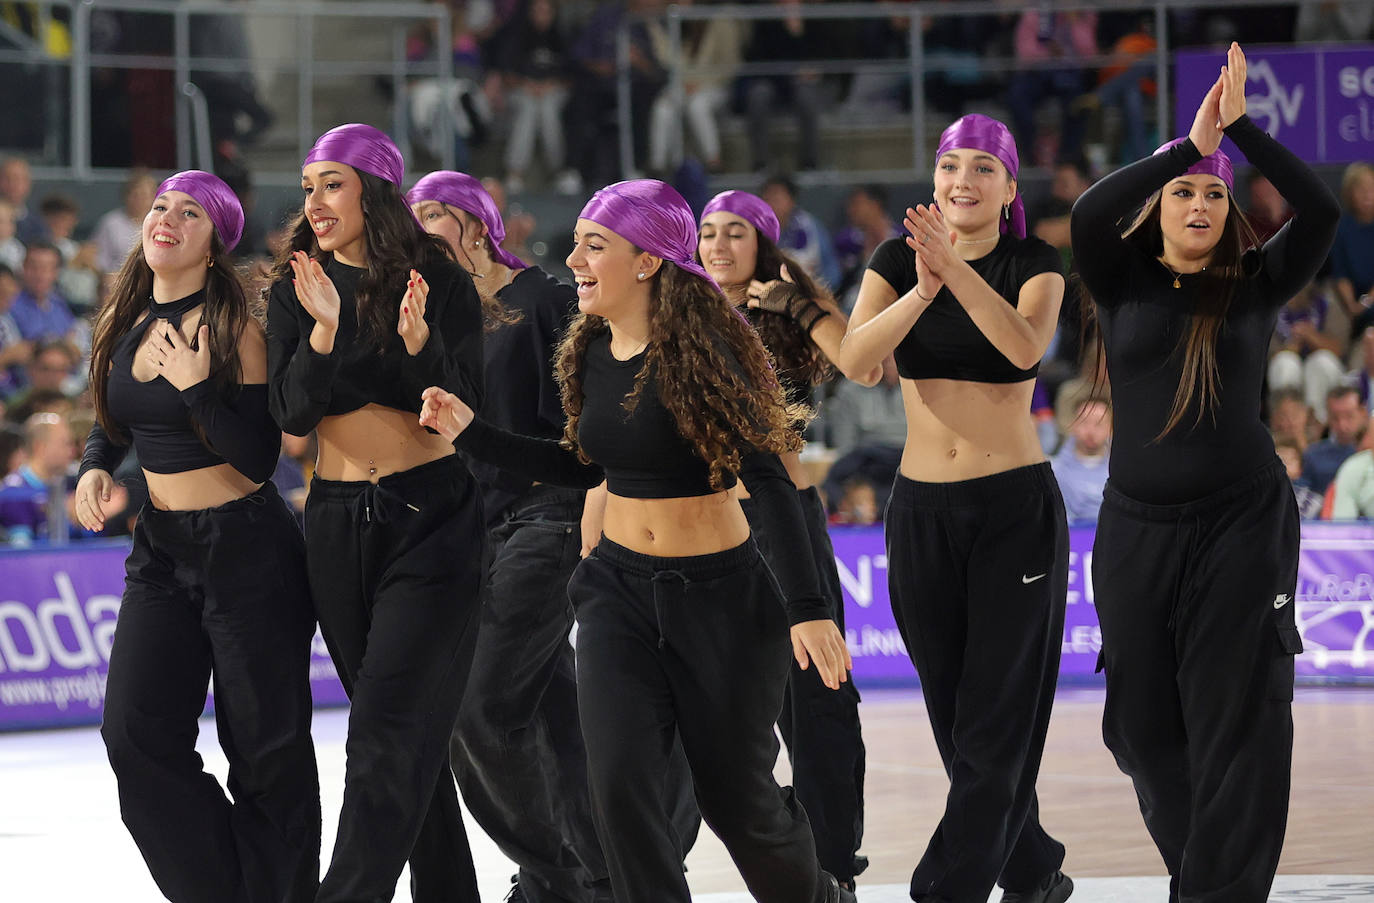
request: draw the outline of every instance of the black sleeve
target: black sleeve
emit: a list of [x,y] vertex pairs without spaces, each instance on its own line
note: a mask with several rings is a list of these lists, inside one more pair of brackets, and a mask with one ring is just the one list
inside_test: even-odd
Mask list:
[[479,417],[455,440],[455,446],[479,461],[531,480],[576,489],[590,489],[599,485],[605,478],[604,470],[597,464],[584,464],[573,451],[561,445],[558,440],[530,437],[499,429]]
[[272,416],[285,432],[298,436],[307,436],[324,416],[331,398],[331,387],[340,367],[341,356],[337,347],[328,355],[320,355],[310,347],[308,334],[303,336],[300,331],[299,304],[291,285],[282,279],[273,285],[270,292],[266,333],[268,364],[268,407]]
[[[1063,274],[1063,260],[1058,250],[1042,240],[1033,236],[1027,239],[1023,251],[1018,257],[1018,289],[1035,276],[1045,273]],[[1017,299],[1007,299],[1015,306]]]
[[409,355],[401,345],[401,372],[402,388],[407,398],[413,399],[414,411],[419,412],[423,390],[431,386],[439,386],[456,395],[475,411],[480,411],[484,396],[483,355],[483,317],[480,299],[469,275],[455,264],[442,270],[434,269],[424,276],[438,292],[431,293],[425,314],[430,327],[428,340],[416,355]]
[[273,474],[280,454],[281,431],[268,410],[266,384],[240,385],[232,403],[224,399],[207,378],[180,393],[192,416],[200,426],[211,449],[246,477],[254,482],[266,482]]
[[1118,287],[1134,252],[1122,237],[1120,221],[1138,208],[1149,196],[1203,158],[1191,140],[1185,140],[1163,153],[1148,157],[1115,171],[1088,188],[1074,204],[1071,215],[1071,241],[1075,265],[1097,304],[1109,304],[1115,300]]
[[1333,243],[1341,212],[1338,200],[1316,174],[1294,154],[1259,128],[1248,116],[1242,116],[1226,128],[1225,132],[1253,165],[1270,181],[1295,211],[1294,216],[1262,247],[1263,269],[1272,285],[1270,300],[1275,306],[1283,304],[1316,276]]
[[867,268],[883,278],[900,295],[910,290],[917,282],[914,254],[902,238],[892,238],[885,241],[876,248],[868,263]]
[[537,345],[543,353],[539,362],[541,376],[540,383],[540,395],[537,408],[540,419],[554,430],[561,430],[565,419],[558,383],[553,370],[557,349],[567,329],[571,315],[577,312],[577,297],[575,288],[564,283],[555,281],[549,276],[549,284],[537,307],[536,321]]
[[109,436],[97,420],[93,424],[87,438],[78,474],[78,481],[87,471],[96,469],[103,470],[112,475],[127,455],[128,446],[115,443],[113,439]]
[[830,607],[821,593],[817,569],[811,555],[811,546],[805,523],[805,516],[796,489],[777,454],[755,451],[743,456],[740,476],[758,510],[769,526],[770,534],[777,534],[770,543],[769,564],[783,591],[790,624],[794,625],[808,621],[832,619]]

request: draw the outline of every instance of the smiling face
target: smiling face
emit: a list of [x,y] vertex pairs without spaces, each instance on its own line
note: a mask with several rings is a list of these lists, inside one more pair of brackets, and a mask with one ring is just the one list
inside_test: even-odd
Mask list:
[[737,214],[722,210],[713,212],[703,219],[699,231],[698,254],[707,273],[723,288],[728,289],[734,286],[745,285],[753,278],[757,265],[759,245],[757,229]]
[[206,265],[210,255],[214,227],[201,205],[185,192],[170,190],[156,197],[143,222],[142,243],[145,260],[154,273],[162,275]]
[[329,161],[317,161],[303,168],[301,185],[305,194],[304,211],[321,250],[332,253],[342,263],[357,267],[366,266],[366,246],[362,205],[362,181],[356,170],[345,164]]
[[938,159],[934,174],[934,197],[947,224],[963,238],[978,238],[998,233],[1002,208],[1016,197],[1016,182],[1010,178],[1004,165],[995,157],[981,150],[956,148],[948,151]]
[[574,245],[565,262],[573,274],[577,284],[578,305],[581,312],[614,320],[627,314],[637,305],[646,305],[652,275],[656,268],[656,258],[637,249],[629,240],[591,220],[579,218],[574,231]]
[[1166,259],[1198,261],[1210,259],[1223,233],[1230,208],[1229,194],[1226,185],[1218,177],[1208,174],[1189,173],[1168,183],[1162,191],[1159,208],[1160,225]]

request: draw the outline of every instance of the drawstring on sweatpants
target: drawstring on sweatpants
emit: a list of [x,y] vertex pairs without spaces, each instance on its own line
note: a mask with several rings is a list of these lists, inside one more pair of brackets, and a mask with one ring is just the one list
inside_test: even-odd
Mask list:
[[375,484],[368,482],[352,503],[354,518],[360,518],[366,523],[387,523],[392,519],[391,515],[402,506],[418,513],[420,509],[406,501],[404,497],[379,484]]
[[683,572],[676,570],[662,570],[654,573],[651,579],[653,586],[653,591],[655,614],[659,635],[657,644],[659,649],[663,649],[666,643],[663,614],[662,601],[658,586],[661,580],[669,578],[674,578],[679,581],[685,591],[691,582]]

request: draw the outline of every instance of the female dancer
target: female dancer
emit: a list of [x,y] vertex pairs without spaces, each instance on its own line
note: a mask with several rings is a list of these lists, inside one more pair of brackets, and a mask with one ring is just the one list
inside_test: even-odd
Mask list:
[[974,113],[955,122],[941,136],[933,179],[936,205],[907,209],[908,238],[880,244],[869,264],[838,360],[842,368],[863,371],[895,352],[909,431],[885,521],[890,591],[895,618],[918,671],[935,737],[951,783],[945,813],[911,879],[913,900],[984,901],[996,881],[1008,890],[1003,900],[1063,901],[1073,886],[1059,870],[1065,849],[1040,828],[1034,789],[1057,678],[1067,586],[1067,528],[1062,499],[1028,413],[1036,370],[1055,329],[1064,286],[1057,252],[1041,240],[1027,237],[1016,183],[1019,161],[1014,141],[1003,123]]
[[[1267,349],[1280,307],[1315,275],[1332,241],[1340,211],[1334,196],[1310,170],[1245,116],[1246,58],[1234,42],[1220,76],[1200,105],[1189,135],[1104,179],[1076,202],[1071,222],[1075,258],[1095,300],[1113,389],[1115,436],[1092,564],[1107,681],[1103,739],[1135,786],[1147,826],[1171,874],[1171,900],[1266,900],[1282,847],[1288,803],[1292,739],[1293,655],[1302,650],[1294,615],[1299,526],[1294,496],[1259,412]],[[1296,216],[1258,250],[1232,196],[1232,164],[1218,148],[1224,132],[1289,201]],[[1143,203],[1143,208],[1123,237],[1116,224]]]
[[320,902],[390,899],[409,856],[416,903],[478,901],[475,877],[446,753],[476,641],[484,533],[478,488],[449,441],[416,425],[423,388],[442,384],[476,407],[482,398],[482,308],[470,276],[451,260],[443,241],[420,230],[400,191],[404,163],[391,139],[370,126],[349,123],[323,134],[303,162],[305,201],[287,250],[275,268],[268,313],[268,360],[271,410],[288,434],[318,434],[318,457],[306,508],[307,566],[321,628],[352,704],[347,742],[346,783],[333,859],[320,889]]
[[[267,411],[265,341],[229,257],[242,232],[243,210],[228,185],[209,173],[188,170],[163,181],[142,224],[142,241],[126,258],[94,330],[90,381],[97,417],[87,442],[76,493],[76,516],[89,530],[104,527],[114,471],[133,443],[150,496],[138,518],[110,664],[102,733],[118,782],[122,816],[164,896],[176,902],[270,900],[309,903],[318,887],[320,808],[317,773],[310,730],[309,646],[314,630],[300,528],[269,479],[277,462],[282,434]],[[230,803],[195,751],[197,724],[212,675],[217,729],[229,766]]]
[[[589,898],[587,884],[606,881],[605,863],[592,823],[583,744],[579,728],[572,646],[568,641],[573,619],[565,588],[579,557],[584,492],[540,483],[470,457],[469,464],[482,489],[492,560],[488,573],[478,646],[452,742],[451,763],[466,805],[487,833],[520,868],[518,882],[532,900],[542,891],[571,902]],[[481,415],[495,427],[548,440],[562,437],[564,418],[552,360],[577,304],[575,289],[502,250],[505,226],[493,200],[475,177],[442,170],[422,177],[406,196],[417,218],[428,232],[443,237],[484,298],[499,304],[515,321],[487,334],[484,345],[486,396]]]
[[[665,810],[663,790],[674,733],[680,734],[704,818],[725,842],[756,900],[784,903],[843,899],[834,878],[819,870],[806,814],[771,778],[778,747],[773,732],[786,680],[789,642],[798,661],[818,669],[833,690],[846,678],[849,656],[818,587],[795,491],[775,453],[797,446],[783,398],[760,342],[692,257],[696,231],[690,209],[673,188],[653,179],[610,185],[591,198],[578,220],[568,264],[577,278],[580,311],[558,355],[569,445],[492,435],[483,444],[507,460],[521,455],[533,473],[555,482],[607,482],[605,535],[576,571],[569,589],[578,616],[577,682],[594,811],[618,902],[688,901],[681,850]],[[777,549],[786,610],[750,536],[748,522],[730,490],[739,474],[779,529]],[[428,389],[421,422],[454,436],[470,424],[472,412],[446,391]],[[480,420],[475,429],[497,433]]]
[[[788,402],[813,406],[813,388],[828,375],[832,358],[837,357],[847,321],[830,296],[776,246],[780,229],[774,211],[760,198],[743,191],[726,191],[714,197],[703,209],[697,247],[697,258],[737,308],[744,307],[764,344],[774,356]],[[868,862],[855,856],[862,839],[865,754],[858,713],[859,693],[849,681],[836,692],[822,685],[816,670],[793,667],[778,724],[791,756],[795,791],[811,822],[821,865],[848,888]],[[820,586],[839,629],[844,630],[843,599],[824,507],[795,450],[779,455],[799,494]],[[753,534],[766,553],[770,526],[747,497],[741,500]],[[867,373],[845,374],[871,386],[881,378],[880,365]]]

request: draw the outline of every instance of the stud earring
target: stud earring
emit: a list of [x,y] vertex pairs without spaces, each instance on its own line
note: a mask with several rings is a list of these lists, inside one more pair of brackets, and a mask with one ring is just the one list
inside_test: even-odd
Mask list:
[[473,246],[476,248],[480,248],[481,246],[481,241],[480,240],[476,241],[475,241]]
[[642,281],[646,278],[646,274],[642,272],[641,272],[637,274],[637,279]]

